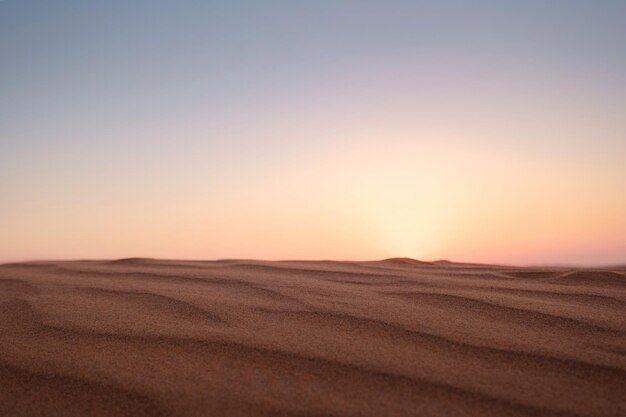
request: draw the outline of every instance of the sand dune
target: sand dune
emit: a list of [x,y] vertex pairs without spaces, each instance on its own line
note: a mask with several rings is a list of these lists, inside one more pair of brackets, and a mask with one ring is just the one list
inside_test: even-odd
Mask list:
[[131,258],[113,261],[37,262],[0,265],[0,416],[440,416],[626,416],[626,269],[521,268],[419,261],[403,258],[372,262],[294,261],[275,262],[246,260],[176,261]]

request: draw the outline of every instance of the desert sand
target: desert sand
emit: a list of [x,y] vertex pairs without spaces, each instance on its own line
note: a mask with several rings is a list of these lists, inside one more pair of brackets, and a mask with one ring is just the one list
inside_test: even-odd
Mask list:
[[417,261],[403,258],[369,262],[295,261],[167,261],[148,259],[14,263],[0,266],[0,416],[358,416],[626,416],[626,267],[591,269],[556,267],[529,268]]

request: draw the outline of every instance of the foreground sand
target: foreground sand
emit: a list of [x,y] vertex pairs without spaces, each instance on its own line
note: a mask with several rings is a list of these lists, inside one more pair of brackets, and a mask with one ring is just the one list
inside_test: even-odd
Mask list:
[[130,259],[115,261],[44,262],[0,265],[0,416],[232,416],[279,415],[366,416],[626,416],[626,268],[588,270],[565,268],[530,269],[446,263],[422,263],[401,258],[377,262],[282,262],[236,261],[195,262]]

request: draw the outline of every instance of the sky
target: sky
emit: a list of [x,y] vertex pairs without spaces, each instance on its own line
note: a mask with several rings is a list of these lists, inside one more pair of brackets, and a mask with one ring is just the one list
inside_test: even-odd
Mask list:
[[277,259],[378,259],[398,256],[471,262],[593,265],[626,263],[626,1],[598,1],[449,1],[166,1],[4,0],[0,2],[0,262],[40,259],[105,259],[136,256],[189,259],[246,258]]

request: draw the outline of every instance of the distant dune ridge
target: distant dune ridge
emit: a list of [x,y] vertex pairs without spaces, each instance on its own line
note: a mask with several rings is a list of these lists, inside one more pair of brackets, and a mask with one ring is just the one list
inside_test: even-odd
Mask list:
[[0,265],[0,416],[467,416],[626,416],[626,268],[529,268],[416,261],[404,257],[371,262],[222,260],[218,261],[179,261],[133,258],[112,261],[35,262]]

